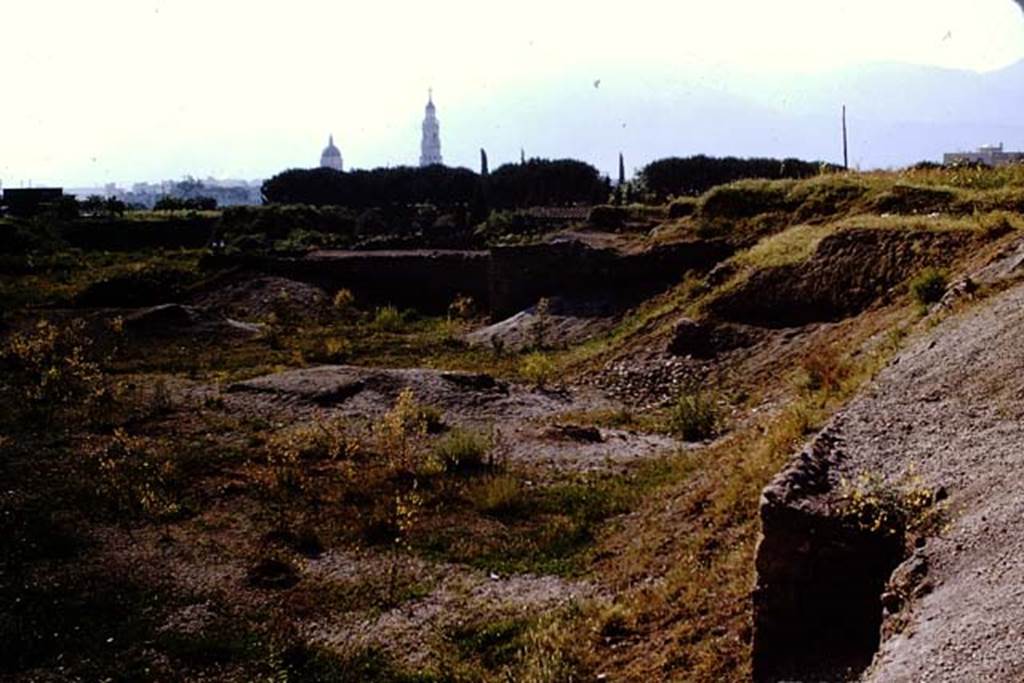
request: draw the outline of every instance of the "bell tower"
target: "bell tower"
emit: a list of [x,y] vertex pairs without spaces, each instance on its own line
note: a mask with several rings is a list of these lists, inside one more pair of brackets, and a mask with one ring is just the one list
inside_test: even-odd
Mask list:
[[425,115],[422,125],[422,132],[420,166],[423,167],[443,163],[441,153],[439,123],[436,117],[436,110],[432,98],[432,88],[428,92],[428,102],[425,109]]

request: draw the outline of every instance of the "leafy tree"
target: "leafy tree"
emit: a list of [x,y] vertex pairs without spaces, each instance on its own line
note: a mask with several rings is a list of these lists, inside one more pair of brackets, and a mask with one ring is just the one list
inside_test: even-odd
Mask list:
[[90,195],[80,203],[81,211],[87,215],[97,215],[103,211],[105,202],[104,198],[99,195]]
[[610,182],[594,167],[583,162],[569,159],[554,160],[530,159],[524,163],[503,165],[490,174],[488,182],[489,196],[494,207],[501,208],[524,208],[532,206],[550,206],[580,204],[592,204],[602,202],[609,196]]

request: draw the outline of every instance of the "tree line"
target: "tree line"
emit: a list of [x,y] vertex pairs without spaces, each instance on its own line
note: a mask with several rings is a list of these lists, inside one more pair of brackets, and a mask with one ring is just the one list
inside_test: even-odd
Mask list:
[[[343,172],[324,168],[287,170],[265,181],[262,187],[263,202],[269,204],[304,204],[314,206],[341,206],[359,210],[378,207],[429,204],[442,208],[457,206],[471,207],[476,215],[495,209],[504,210],[543,206],[593,205],[607,202],[612,194],[611,181],[590,164],[572,159],[530,159],[520,163],[506,164],[489,173],[479,174],[469,169],[437,165],[420,168],[405,166]],[[792,159],[713,157],[700,155],[683,158],[673,157],[654,161],[643,167],[634,180],[616,194],[662,202],[672,196],[697,196],[716,186],[747,178],[801,178],[841,169],[836,165]]]
[[657,160],[646,165],[638,175],[637,184],[657,201],[663,201],[671,196],[698,196],[716,186],[744,179],[756,178],[769,179],[800,179],[826,172],[834,172],[843,170],[841,166],[818,161],[805,161],[793,158],[782,159],[768,158],[744,158],[728,157],[720,158],[697,155],[683,158],[673,157]]
[[501,209],[534,206],[557,206],[600,203],[606,200],[610,191],[610,181],[591,165],[575,160],[552,160],[532,159],[520,164],[506,164],[483,176],[465,168],[454,168],[437,165],[425,167],[397,167],[343,172],[324,168],[287,170],[264,182],[262,189],[264,202],[276,204],[306,204],[316,206],[342,206],[357,209],[396,205],[431,204],[438,207],[471,206]]

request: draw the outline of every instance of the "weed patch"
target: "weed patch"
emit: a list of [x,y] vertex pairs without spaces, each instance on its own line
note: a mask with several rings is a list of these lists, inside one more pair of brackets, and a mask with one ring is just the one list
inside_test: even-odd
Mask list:
[[680,395],[670,408],[669,419],[670,431],[678,435],[687,441],[701,441],[717,436],[723,423],[717,401],[701,392],[689,392]]
[[948,277],[946,271],[934,268],[926,268],[910,281],[910,288],[916,301],[923,305],[928,305],[938,302],[945,293],[948,281]]

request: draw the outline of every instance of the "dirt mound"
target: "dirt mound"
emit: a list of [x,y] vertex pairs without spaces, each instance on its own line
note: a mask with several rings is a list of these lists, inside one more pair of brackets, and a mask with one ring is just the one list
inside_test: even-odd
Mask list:
[[614,308],[609,302],[579,302],[556,297],[549,300],[546,308],[535,305],[506,319],[471,332],[465,339],[470,345],[514,351],[536,347],[561,348],[580,343],[605,333],[613,327],[617,318]]
[[[950,317],[902,354],[880,375],[874,386],[836,417],[826,432],[771,484],[762,498],[763,539],[758,552],[758,586],[755,596],[755,667],[764,679],[809,677],[830,653],[798,639],[778,640],[779,629],[808,628],[817,617],[828,618],[818,626],[833,629],[851,618],[842,601],[810,605],[817,584],[827,580],[849,595],[874,584],[872,622],[861,622],[865,628],[884,622],[880,647],[863,679],[871,681],[947,680],[1010,681],[1024,668],[1019,629],[1024,620],[1020,586],[1024,585],[1024,543],[1020,520],[1024,519],[1024,438],[1019,421],[1024,413],[1024,351],[1019,332],[1024,322],[1024,286],[1017,285],[961,315]],[[907,558],[884,587],[866,573],[848,571],[884,554],[893,537],[862,534],[842,524],[835,513],[850,496],[851,481],[864,500],[898,500],[920,494],[943,506],[951,518],[934,536],[922,536],[898,523],[891,531],[917,550],[888,560],[889,564]],[[799,654],[805,661],[802,670],[779,671],[779,661]]]
[[714,316],[725,320],[774,327],[784,327],[822,321],[833,321],[862,312],[887,295],[890,290],[927,266],[943,267],[949,264],[972,245],[975,233],[967,231],[848,229],[823,238],[812,257],[805,262],[759,269],[737,286],[726,291],[709,303],[708,309]]
[[328,312],[329,306],[327,293],[317,286],[276,276],[237,276],[229,281],[193,297],[193,305],[207,309],[226,317],[248,321],[265,321],[274,316],[291,320],[320,319]]

